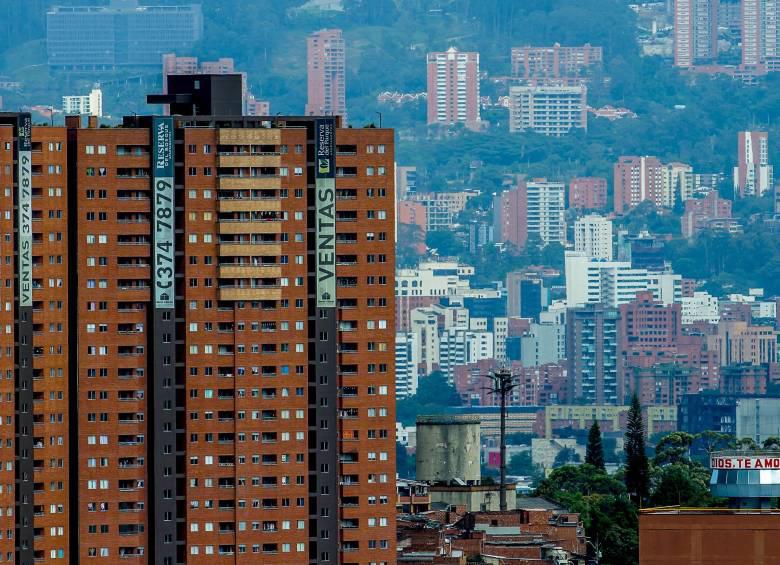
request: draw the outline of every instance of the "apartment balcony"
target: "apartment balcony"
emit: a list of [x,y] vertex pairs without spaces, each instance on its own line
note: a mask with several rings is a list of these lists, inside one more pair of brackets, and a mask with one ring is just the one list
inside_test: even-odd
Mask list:
[[277,256],[282,254],[282,245],[276,242],[262,243],[240,243],[219,243],[219,253],[220,257],[235,256]]
[[280,129],[258,128],[253,129],[245,128],[220,128],[218,131],[218,145],[277,145],[281,144],[282,133]]
[[341,548],[344,553],[351,552],[355,552],[359,551],[360,547],[359,546],[359,542],[355,541],[343,541]]
[[248,301],[271,300],[280,300],[282,295],[282,289],[278,287],[229,287],[220,287],[219,292],[219,299],[227,301]]
[[237,220],[233,221],[225,220],[218,221],[218,230],[219,234],[257,234],[270,233],[272,234],[281,233],[282,229],[282,225],[281,221],[273,220],[261,220],[257,221],[249,220]]
[[218,179],[218,189],[277,189],[281,187],[281,178],[277,176],[260,177],[260,176],[253,177],[249,176],[244,177],[220,176]]
[[264,211],[276,212],[281,211],[281,200],[277,199],[257,198],[246,197],[248,198],[220,198],[218,201],[219,212],[241,212]]
[[240,153],[222,153],[218,155],[217,164],[218,167],[234,167],[238,168],[247,167],[272,167],[277,168],[281,166],[281,156],[277,154],[262,154]]
[[277,266],[231,265],[220,265],[219,270],[219,277],[225,279],[248,278],[277,278],[281,277],[281,267]]

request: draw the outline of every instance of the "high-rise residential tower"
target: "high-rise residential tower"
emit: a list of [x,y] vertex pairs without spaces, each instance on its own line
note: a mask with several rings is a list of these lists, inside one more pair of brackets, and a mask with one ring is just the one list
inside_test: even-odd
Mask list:
[[306,115],[341,116],[344,123],[347,118],[345,77],[346,73],[345,52],[345,43],[340,29],[324,29],[310,35],[307,40],[308,99],[305,110]]
[[427,59],[428,110],[427,108],[428,124],[450,125],[461,123],[473,128],[479,127],[480,118],[479,52],[462,52],[451,46],[446,52],[428,52]]
[[769,164],[768,149],[768,133],[760,131],[743,131],[738,133],[738,164],[734,169],[734,194],[739,197],[752,196],[760,196],[773,187],[773,166]]
[[584,252],[589,258],[608,261],[612,261],[613,257],[613,236],[612,221],[605,217],[593,214],[577,219],[574,226],[574,235],[575,251],[579,251]]
[[616,213],[621,214],[630,210],[646,200],[650,200],[658,206],[664,205],[664,174],[663,165],[656,157],[644,156],[621,156],[614,166],[614,209]]
[[712,64],[718,56],[718,12],[719,0],[674,0],[674,51],[675,65],[679,67],[692,67],[698,64]]
[[575,78],[584,74],[589,68],[602,65],[603,59],[603,49],[599,46],[592,46],[588,43],[577,47],[561,46],[558,42],[551,46],[532,46],[512,47],[511,52],[512,75],[526,79],[548,79]]
[[618,333],[619,313],[617,309],[606,307],[600,304],[593,304],[578,308],[568,309],[566,317],[566,354],[568,361],[568,398],[579,404],[594,405],[622,403],[619,397],[618,368]]
[[747,69],[762,72],[769,70],[775,71],[780,70],[780,10],[780,0],[741,0],[742,16],[741,38],[742,48],[742,65]]
[[587,130],[587,88],[583,83],[574,86],[538,85],[511,86],[509,90],[510,108],[509,128],[512,133],[530,130],[545,135],[558,137],[569,134],[573,129]]
[[565,213],[565,185],[560,182],[553,182],[543,178],[530,180],[518,178],[516,186],[494,197],[494,232],[497,241],[511,243],[519,248],[524,247],[530,236],[536,244],[543,246],[552,243],[565,243],[566,236]]
[[[4,252],[7,269],[2,394],[4,464],[0,473],[0,504],[16,510],[0,519],[0,529],[15,532],[0,539],[2,557],[20,564],[135,561],[165,565],[208,563],[394,563],[394,360],[393,131],[342,128],[338,117],[241,117],[240,77],[194,75],[169,83],[170,96],[153,97],[156,103],[171,103],[174,116],[128,116],[120,128],[83,127],[75,116],[63,127],[31,127],[28,114],[0,114],[0,154],[6,201]],[[182,115],[182,108],[193,106],[219,114]],[[188,80],[201,86],[198,92],[182,90]]]
[[604,209],[607,205],[607,179],[602,177],[575,177],[570,181],[568,203],[569,208],[584,209]]

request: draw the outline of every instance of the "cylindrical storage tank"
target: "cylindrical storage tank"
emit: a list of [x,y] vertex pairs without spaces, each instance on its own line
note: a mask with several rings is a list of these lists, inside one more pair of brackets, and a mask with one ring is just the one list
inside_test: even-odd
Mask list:
[[417,435],[416,458],[416,479],[421,481],[440,482],[449,482],[456,478],[466,481],[480,481],[480,420],[478,416],[466,415],[436,415],[434,416],[419,416],[416,423]]

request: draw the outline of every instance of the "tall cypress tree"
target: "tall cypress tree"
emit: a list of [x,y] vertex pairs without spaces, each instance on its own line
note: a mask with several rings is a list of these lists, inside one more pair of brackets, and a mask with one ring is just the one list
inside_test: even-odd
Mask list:
[[586,453],[585,462],[602,470],[605,470],[605,461],[600,428],[598,422],[595,420],[589,432]]
[[627,429],[625,436],[626,467],[625,478],[626,487],[633,499],[639,504],[647,498],[649,487],[649,467],[648,460],[645,450],[645,427],[642,417],[641,406],[637,397],[634,393],[628,415]]

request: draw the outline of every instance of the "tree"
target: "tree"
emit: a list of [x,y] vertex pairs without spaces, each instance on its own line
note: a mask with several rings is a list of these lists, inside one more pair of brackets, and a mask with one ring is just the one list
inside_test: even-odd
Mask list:
[[424,240],[423,231],[420,226],[413,224],[398,223],[398,241],[396,257],[396,262],[398,267],[415,267],[424,254],[425,247]]
[[666,465],[655,469],[654,486],[650,501],[653,506],[664,506],[679,505],[685,507],[705,507],[712,506],[716,500],[711,496],[709,488],[710,470],[697,463],[689,462],[689,464],[678,463]]
[[530,450],[526,450],[516,454],[510,458],[507,468],[508,474],[514,476],[531,476],[536,483],[542,476],[541,468],[533,463]]
[[578,466],[569,465],[554,469],[549,476],[542,481],[537,489],[536,494],[560,502],[564,493],[584,495],[608,495],[621,496],[626,494],[626,489],[623,483],[603,471],[586,463]]
[[535,434],[531,433],[519,432],[508,434],[506,436],[506,441],[508,445],[531,445],[533,439],[537,437]]
[[461,406],[461,399],[456,389],[448,383],[444,374],[439,371],[435,371],[428,376],[420,378],[416,394],[397,402],[397,420],[406,425],[414,425],[417,416],[427,414],[439,414],[448,412],[450,407]]
[[627,430],[625,436],[626,465],[625,480],[627,490],[637,504],[641,504],[647,497],[649,486],[649,465],[645,447],[645,428],[642,416],[641,406],[638,398],[635,393],[632,398],[631,406],[628,415]]
[[763,441],[762,448],[765,450],[780,450],[780,437],[774,436],[770,436]]
[[553,467],[560,467],[566,465],[570,463],[578,463],[582,460],[580,456],[573,448],[567,447],[563,447],[556,455],[555,459],[553,463]]
[[667,435],[657,443],[651,474],[651,488],[650,503],[655,506],[681,505],[679,506],[705,507],[718,505],[719,500],[712,497],[709,489],[710,469],[691,457],[691,446],[698,437],[684,432],[674,432]]
[[707,454],[708,459],[717,450],[726,448],[732,443],[732,436],[726,433],[708,430],[697,435],[696,439],[702,443],[703,447]]
[[673,432],[662,438],[656,445],[656,455],[654,461],[655,465],[675,464],[684,461],[690,461],[690,450],[695,438],[694,436],[685,432]]
[[427,233],[425,240],[426,245],[431,249],[435,249],[440,256],[454,256],[463,252],[463,247],[462,243],[458,241],[453,231],[447,230],[439,230],[437,231],[431,231]]
[[757,444],[752,438],[746,437],[736,441],[735,446],[737,450],[746,451],[755,451],[757,448]]
[[545,497],[562,505],[571,511],[579,513],[589,538],[598,541],[603,554],[600,563],[615,565],[637,565],[638,559],[637,510],[628,497],[624,483],[603,471],[586,463],[578,466],[566,466],[553,470],[548,478],[542,481],[536,491],[536,495]]
[[409,454],[406,447],[399,442],[396,442],[396,471],[399,477],[413,479],[415,476],[416,464],[416,460],[415,456]]
[[595,420],[589,431],[585,462],[599,469],[605,470],[605,459],[601,433],[599,425]]

